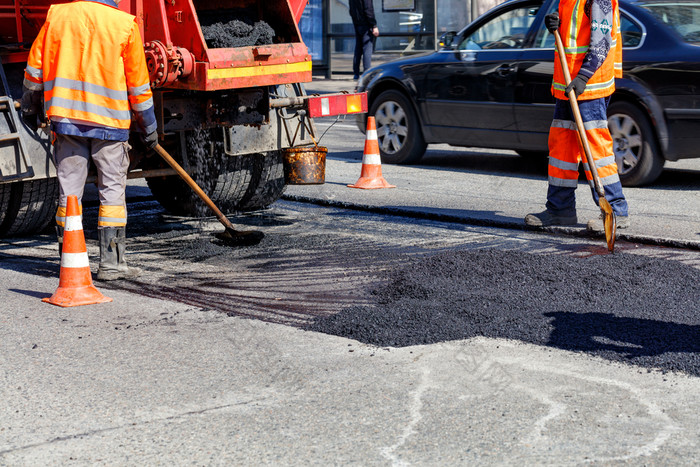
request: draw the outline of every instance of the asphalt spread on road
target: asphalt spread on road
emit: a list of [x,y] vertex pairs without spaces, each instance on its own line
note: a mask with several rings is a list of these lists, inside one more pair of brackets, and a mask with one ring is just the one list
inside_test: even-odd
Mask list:
[[582,352],[643,367],[685,372],[700,377],[700,271],[676,261],[623,253],[595,255],[580,257],[567,254],[535,254],[516,251],[480,250],[460,250],[412,259],[407,263],[383,273],[386,281],[372,292],[376,305],[351,307],[335,315],[315,318],[309,330],[350,338],[381,347],[401,347],[463,339],[479,336],[510,339],[572,351]]
[[[381,347],[401,347],[457,340],[478,336],[513,339],[529,343],[589,354],[646,368],[680,371],[700,377],[700,270],[676,260],[618,251],[608,255],[604,246],[546,253],[531,253],[515,250],[467,248],[434,254],[427,251],[416,255],[417,247],[381,248],[369,240],[364,243],[354,236],[340,238],[336,235],[272,235],[255,248],[230,248],[219,245],[206,235],[177,242],[183,231],[149,234],[149,238],[171,238],[161,253],[191,262],[227,266],[257,258],[256,274],[279,273],[280,261],[294,251],[294,257],[282,262],[292,275],[324,266],[339,271],[348,263],[356,266],[351,275],[363,270],[368,277],[367,283],[379,284],[372,289],[353,291],[372,305],[349,307],[333,315],[300,308],[295,316],[305,322],[299,326],[306,329],[340,336]],[[256,227],[293,224],[295,220],[269,216],[236,219]],[[236,307],[220,306],[210,300],[200,304],[236,315]],[[133,249],[153,249],[151,240]],[[266,319],[277,322],[273,311]],[[185,232],[193,232],[192,227],[184,226]],[[202,296],[212,295],[209,289]]]

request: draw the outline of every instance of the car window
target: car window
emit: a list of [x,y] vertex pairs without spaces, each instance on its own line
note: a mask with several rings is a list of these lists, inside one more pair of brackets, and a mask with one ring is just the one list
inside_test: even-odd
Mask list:
[[624,14],[621,14],[620,21],[621,35],[623,47],[635,47],[639,45],[643,36],[643,30],[637,23],[633,21]]
[[459,50],[509,49],[518,48],[522,48],[524,43],[525,37],[537,14],[538,7],[526,6],[507,11],[489,21],[476,30],[474,33],[464,38],[458,46]]
[[657,18],[680,34],[686,42],[695,43],[700,43],[700,5],[696,2],[676,2],[672,3],[651,3],[641,4],[641,6],[647,9]]
[[[554,37],[546,28],[543,21],[539,29],[535,39],[534,48],[554,48],[555,41]],[[558,2],[553,2],[546,14],[549,14],[558,9]]]
[[[622,43],[623,47],[635,47],[639,45],[643,36],[643,32],[641,26],[621,12],[620,19],[620,24]],[[534,48],[554,48],[555,38],[546,28],[543,22],[540,26],[534,44]],[[559,6],[556,1],[547,13],[548,14],[555,10]]]

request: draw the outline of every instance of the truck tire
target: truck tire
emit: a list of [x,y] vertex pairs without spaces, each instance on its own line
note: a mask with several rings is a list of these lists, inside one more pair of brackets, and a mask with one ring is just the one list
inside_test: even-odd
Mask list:
[[0,224],[0,237],[9,237],[36,234],[46,229],[55,217],[58,201],[58,182],[57,177],[37,180],[16,182],[2,185],[1,201],[0,208],[3,212]]
[[[185,141],[187,160],[186,169],[201,188],[224,213],[233,213],[238,211],[259,209],[267,206],[280,197],[284,189],[284,177],[281,156],[277,151],[273,157],[266,157],[262,154],[252,154],[236,156],[225,155],[222,131],[216,130],[197,130],[185,133]],[[147,183],[153,195],[166,210],[176,215],[201,217],[211,215],[211,211],[182,179],[176,176],[147,178]],[[167,148],[180,163],[180,145],[170,141]]]
[[245,211],[249,211],[263,209],[268,207],[281,197],[286,187],[282,155],[282,151],[273,151],[266,154],[256,154],[254,158],[254,163],[253,178],[245,195],[239,204],[238,209]]
[[3,183],[5,184],[0,184],[0,226],[2,225],[7,213],[9,206],[11,189],[12,185],[8,183]]

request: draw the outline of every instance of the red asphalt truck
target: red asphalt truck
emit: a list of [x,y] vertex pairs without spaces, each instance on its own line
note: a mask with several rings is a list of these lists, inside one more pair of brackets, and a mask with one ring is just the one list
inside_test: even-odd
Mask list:
[[[222,211],[230,213],[265,208],[281,197],[287,184],[323,183],[325,149],[315,145],[313,117],[367,112],[367,102],[365,93],[344,93],[307,96],[303,84],[312,80],[312,61],[297,26],[308,0],[123,0],[118,8],[135,16],[140,26],[153,93],[161,145],[175,157]],[[65,1],[35,0],[0,0],[0,224],[0,236],[18,236],[40,232],[51,224],[56,212],[58,187],[48,128],[35,132],[25,126],[19,112],[24,70],[29,50],[45,19],[51,4]],[[129,178],[145,178],[153,195],[167,211],[179,215],[200,216],[207,213],[206,208],[186,184],[155,153],[148,151],[136,136],[131,142]],[[92,174],[87,183],[95,182]]]

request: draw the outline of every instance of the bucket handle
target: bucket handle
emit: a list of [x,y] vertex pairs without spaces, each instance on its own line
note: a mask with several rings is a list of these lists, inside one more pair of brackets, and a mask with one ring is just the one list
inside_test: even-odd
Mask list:
[[[307,123],[306,112],[305,110],[301,110],[295,113],[294,115],[285,117],[281,112],[281,109],[278,109],[278,113],[280,117],[284,120],[284,127],[286,135],[291,147],[294,147],[300,129],[302,125],[304,126],[313,142],[315,149],[319,147],[318,143],[315,138],[313,130],[309,124]],[[295,128],[294,135],[290,137],[289,128],[286,121],[295,118],[300,118]]]

